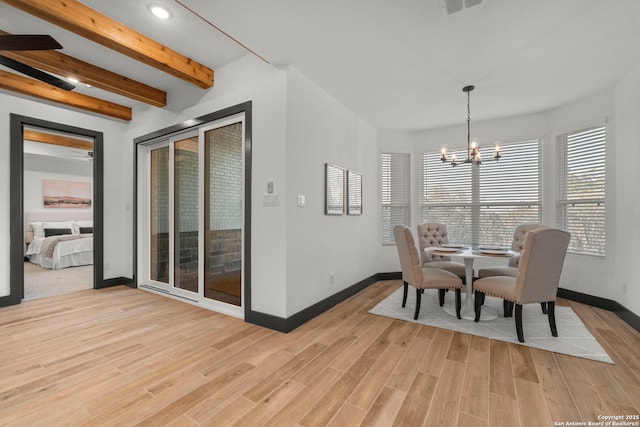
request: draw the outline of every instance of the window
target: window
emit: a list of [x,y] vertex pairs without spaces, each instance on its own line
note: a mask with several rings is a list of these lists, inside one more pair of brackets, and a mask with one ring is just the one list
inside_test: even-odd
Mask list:
[[568,251],[574,253],[601,256],[605,256],[605,127],[597,127],[557,136],[558,162],[558,179],[557,226],[572,233]]
[[498,162],[492,160],[492,147],[481,148],[481,156],[486,159],[479,167],[463,164],[453,167],[440,161],[440,152],[423,153],[421,207],[421,223],[436,222],[446,224],[450,242],[475,244],[491,243],[509,246],[512,240],[515,227],[522,223],[541,223],[540,144],[538,140],[506,144],[501,147],[502,159]]
[[397,225],[402,224],[410,226],[410,213],[411,209],[410,196],[410,155],[403,153],[381,153],[381,189],[382,211],[381,220],[382,240],[383,245],[388,244],[395,244],[395,239],[393,233],[393,228]]

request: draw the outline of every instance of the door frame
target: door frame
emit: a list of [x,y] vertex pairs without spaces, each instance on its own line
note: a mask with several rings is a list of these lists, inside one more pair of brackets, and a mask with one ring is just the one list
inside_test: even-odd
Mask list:
[[0,306],[12,305],[21,303],[24,293],[24,243],[25,239],[24,208],[24,144],[23,135],[24,127],[35,127],[58,132],[63,132],[93,138],[94,143],[93,172],[93,222],[94,226],[93,249],[94,260],[93,271],[93,289],[102,288],[111,285],[104,281],[103,272],[103,262],[104,256],[103,249],[104,235],[103,224],[104,190],[103,148],[104,137],[102,132],[92,130],[11,113],[10,118],[10,265],[10,292],[8,296],[0,297]]
[[138,240],[138,196],[138,186],[140,180],[138,166],[138,147],[155,139],[169,137],[173,134],[199,128],[206,124],[239,114],[244,114],[244,151],[243,155],[244,161],[244,213],[243,234],[244,238],[243,245],[243,280],[242,284],[244,320],[248,321],[252,316],[251,305],[251,226],[252,140],[252,100],[242,103],[168,127],[134,138],[133,151],[134,178],[133,193],[133,275],[134,285],[138,288],[138,251],[139,247]]

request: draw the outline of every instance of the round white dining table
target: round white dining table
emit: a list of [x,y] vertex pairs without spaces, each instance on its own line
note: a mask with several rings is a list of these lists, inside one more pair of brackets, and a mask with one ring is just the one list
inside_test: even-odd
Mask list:
[[[473,265],[476,258],[509,258],[518,255],[518,252],[511,250],[491,248],[490,249],[474,248],[470,246],[465,246],[461,248],[437,247],[429,247],[424,250],[434,255],[454,257],[463,257],[465,268],[466,296],[462,302],[460,314],[462,318],[473,320],[475,319],[475,311],[472,287],[473,275]],[[498,318],[498,313],[494,310],[487,307],[482,308],[480,320],[492,320]],[[447,313],[456,316],[455,308],[454,304],[445,304],[443,308]]]

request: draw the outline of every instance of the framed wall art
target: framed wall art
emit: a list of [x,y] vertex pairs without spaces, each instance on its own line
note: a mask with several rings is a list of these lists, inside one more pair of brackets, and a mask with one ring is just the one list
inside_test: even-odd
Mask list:
[[325,176],[326,180],[325,193],[325,214],[330,215],[342,215],[344,212],[344,204],[345,174],[345,170],[341,167],[326,163],[325,166]]
[[347,215],[361,215],[363,206],[362,199],[362,174],[348,169],[347,174]]
[[92,187],[90,182],[43,179],[43,204],[45,208],[91,208],[92,204],[92,194],[91,196]]

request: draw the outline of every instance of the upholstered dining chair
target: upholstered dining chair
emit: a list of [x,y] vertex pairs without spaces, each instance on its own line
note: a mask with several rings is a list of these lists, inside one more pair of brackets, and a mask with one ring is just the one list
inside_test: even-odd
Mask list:
[[[517,277],[520,255],[509,258],[508,266],[496,266],[481,268],[478,270],[477,277],[480,278],[496,276],[504,276]],[[545,228],[548,226],[536,223],[527,223],[519,225],[515,228],[511,246],[511,250],[515,251],[521,254],[524,246],[525,237],[529,231],[541,228]],[[542,312],[547,315],[547,305],[543,302],[541,305]]]
[[410,229],[404,225],[396,225],[393,230],[397,249],[400,261],[404,285],[404,289],[402,307],[405,307],[406,303],[409,285],[413,286],[416,290],[416,306],[414,316],[414,321],[418,318],[421,302],[421,296],[425,289],[439,289],[439,303],[442,307],[444,303],[445,290],[455,289],[455,305],[457,318],[460,319],[462,280],[456,275],[443,269],[433,268],[423,268],[421,264],[415,242]]
[[[516,277],[518,273],[518,268],[520,256],[516,256],[509,258],[508,266],[495,266],[478,269],[477,277],[480,278],[495,276],[507,276]],[[535,223],[520,224],[515,228],[511,246],[511,250],[521,253],[524,246],[525,238],[528,232],[540,228],[546,228],[547,226]]]
[[452,261],[450,257],[446,256],[441,256],[430,253],[424,249],[433,246],[438,247],[449,243],[446,225],[439,223],[425,223],[417,226],[420,251],[420,257],[423,268],[439,268],[451,272],[464,280],[466,275],[465,271],[465,267],[463,263]]
[[554,337],[558,336],[555,320],[555,304],[560,277],[570,237],[568,232],[552,228],[541,228],[527,232],[516,277],[504,276],[495,276],[474,280],[475,304],[475,322],[479,321],[482,307],[481,300],[485,294],[502,298],[505,317],[511,317],[513,312],[513,306],[515,303],[515,322],[517,335],[520,342],[524,342],[524,338],[522,322],[522,305],[530,303],[546,303],[548,316],[551,332]]

